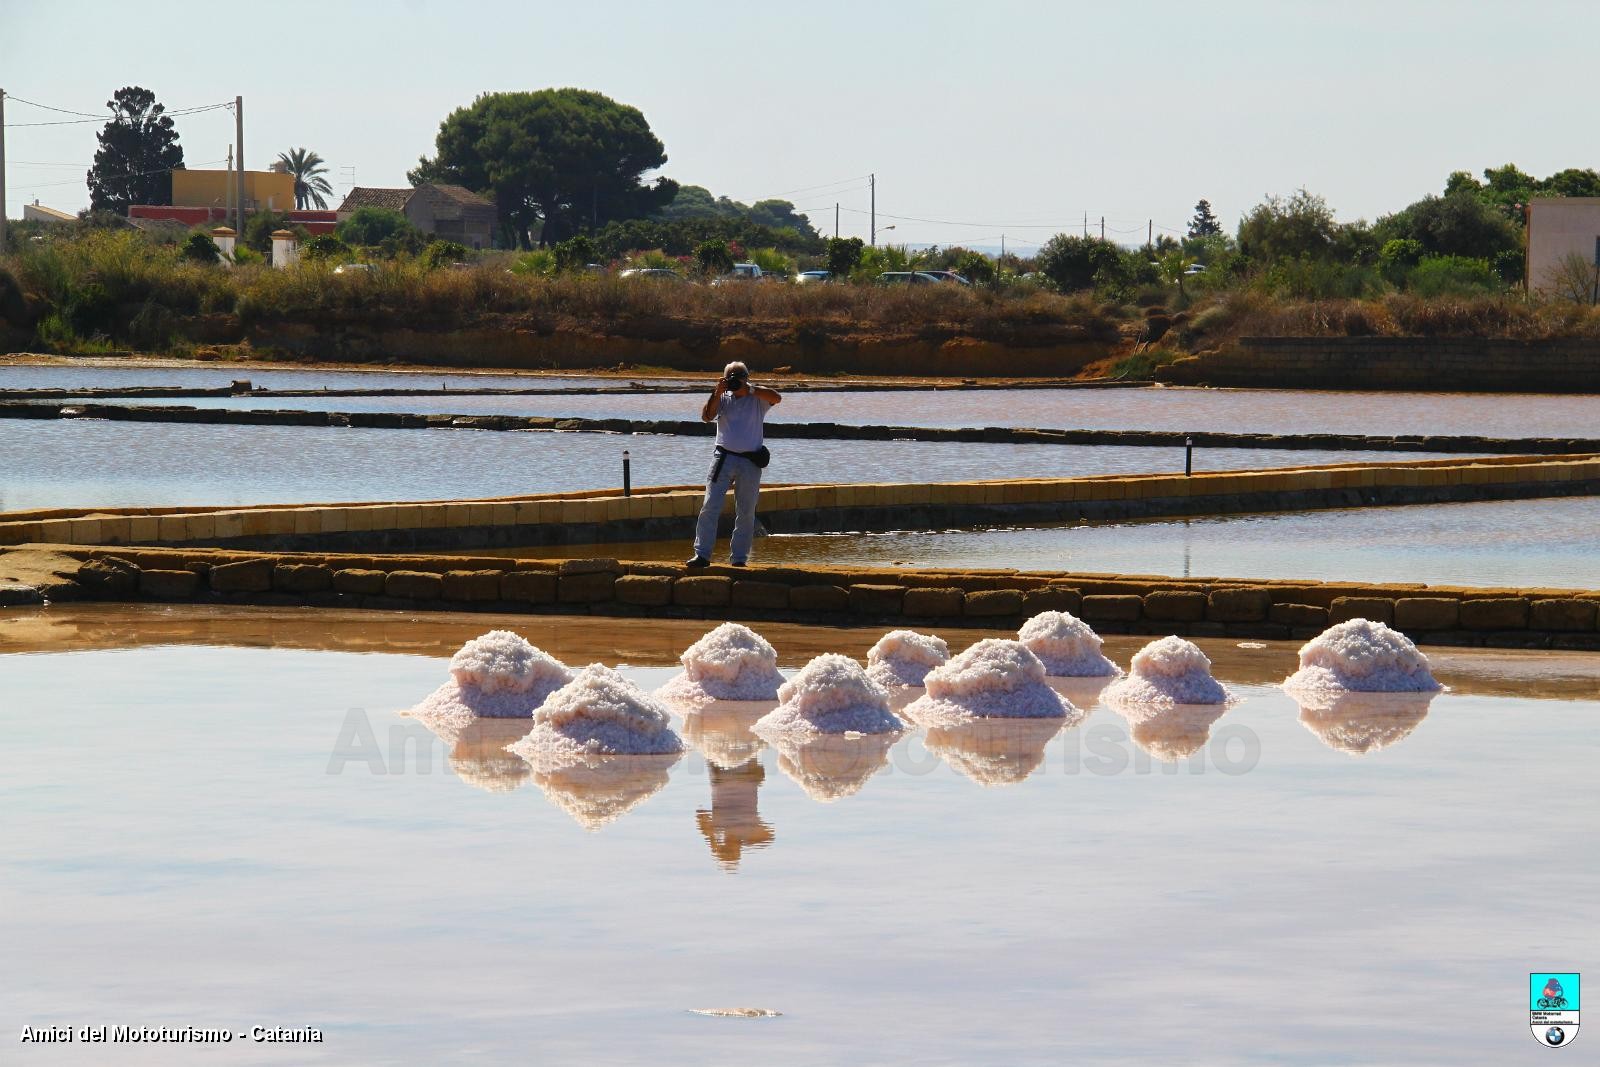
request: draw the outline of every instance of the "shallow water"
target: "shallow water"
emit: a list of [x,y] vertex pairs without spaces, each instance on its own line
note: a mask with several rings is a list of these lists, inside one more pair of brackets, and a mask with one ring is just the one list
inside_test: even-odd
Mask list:
[[[1262,514],[1002,529],[780,535],[758,538],[751,559],[757,563],[940,568],[977,566],[1086,573],[1135,573],[1182,577],[1285,578],[1494,586],[1600,588],[1600,498],[1583,497]],[[507,555],[582,554],[676,561],[684,555],[681,541],[507,550]]]
[[[236,1041],[224,1055],[236,1063],[485,1062],[536,1054],[540,1062],[815,1062],[1036,1063],[1141,1058],[1171,1062],[1367,1063],[1376,1033],[1391,1061],[1448,1064],[1511,1062],[1530,1040],[1519,1016],[1522,975],[1595,940],[1596,920],[1579,908],[1553,930],[1526,902],[1593,898],[1600,857],[1576,846],[1549,863],[1549,843],[1592,839],[1600,791],[1592,775],[1598,701],[1489,695],[1520,684],[1476,686],[1471,671],[1364,757],[1331,746],[1281,693],[1259,684],[1282,670],[1287,650],[1207,645],[1243,701],[1212,723],[1198,756],[1170,765],[1148,755],[1194,743],[1193,722],[1136,741],[1122,718],[1098,707],[1070,733],[991,744],[914,733],[889,750],[876,774],[845,762],[786,763],[770,750],[729,768],[690,754],[665,778],[609,785],[636,805],[591,833],[575,817],[596,808],[595,783],[540,779],[469,745],[455,755],[394,713],[440,682],[450,646],[442,639],[424,656],[192,645],[0,657],[9,762],[0,800],[11,819],[0,860],[3,1022],[9,1031],[49,1022],[319,1026],[327,1043],[282,1049]],[[820,641],[861,656],[875,632],[778,630],[773,638],[788,669]],[[562,647],[558,622],[516,626],[573,662],[653,626],[614,621],[587,647]],[[650,686],[669,675],[667,646],[642,631],[625,673]],[[119,1063],[216,1062],[216,1049],[120,1045]],[[331,761],[352,711],[375,731],[371,762]],[[77,1046],[13,1049],[22,1063],[81,1062]],[[1596,670],[1594,658],[1544,655],[1533,675]],[[186,620],[203,636],[265,615],[226,613]],[[780,1019],[705,1018],[691,1008],[774,1008]],[[806,793],[848,779],[856,790],[825,804]],[[30,613],[67,630],[94,611]],[[168,612],[119,612],[123,645],[140,643],[126,623]],[[422,635],[491,621],[418,621]],[[1159,1027],[1130,1021],[1138,1005],[1159,1005]],[[995,768],[1014,783],[987,789],[974,779]],[[1417,1024],[1417,989],[1426,990],[1428,1025]]]
[[[1594,396],[1536,394],[1508,396],[1482,394],[1167,388],[1103,390],[1006,390],[855,392],[806,392],[796,389],[770,416],[775,421],[827,421],[849,424],[940,426],[1023,426],[1053,428],[1383,435],[1452,435],[1589,437],[1595,435]],[[299,370],[159,369],[0,366],[0,388],[160,385],[224,386],[237,377],[274,389],[357,388],[430,388],[446,382],[450,388],[559,388],[624,385],[617,379]],[[683,394],[654,395],[543,397],[456,397],[200,398],[179,400],[117,401],[219,407],[303,408],[316,410],[481,413],[608,418],[693,419],[700,402]]]
[[[44,507],[412,500],[472,498],[621,486],[621,452],[630,450],[634,486],[703,483],[712,452],[711,439],[657,435],[194,425],[69,420],[28,421],[0,419],[0,454],[8,458],[0,483],[0,511]],[[903,442],[775,441],[767,482],[951,481],[1000,478],[1180,471],[1182,450],[1120,447]],[[1425,454],[1218,449],[1196,452],[1197,471],[1435,457]]]

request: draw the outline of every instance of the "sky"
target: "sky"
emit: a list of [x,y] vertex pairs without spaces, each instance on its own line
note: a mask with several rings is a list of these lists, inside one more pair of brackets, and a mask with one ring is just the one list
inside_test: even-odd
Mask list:
[[[1262,198],[1303,187],[1326,198],[1340,220],[1373,219],[1441,189],[1449,172],[1514,163],[1536,175],[1600,164],[1592,71],[1600,8],[1586,2],[1229,2],[1022,3],[1006,0],[765,3],[500,0],[413,0],[223,5],[153,0],[138,7],[86,0],[0,0],[0,88],[15,98],[96,115],[121,85],[150,87],[170,111],[245,97],[245,165],[262,169],[288,147],[305,146],[325,157],[339,195],[353,184],[396,187],[432,144],[441,119],[482,92],[572,86],[596,90],[640,109],[667,148],[666,176],[744,201],[789,198],[830,235],[837,202],[841,235],[869,236],[868,174],[876,174],[879,242],[997,245],[1026,252],[1059,230],[1100,232],[1124,244],[1183,230],[1202,196],[1228,229]],[[16,126],[74,118],[6,101],[7,214],[34,200],[74,212],[88,204],[84,180],[100,125]],[[222,161],[233,136],[233,112],[219,109],[177,119],[189,167]]]

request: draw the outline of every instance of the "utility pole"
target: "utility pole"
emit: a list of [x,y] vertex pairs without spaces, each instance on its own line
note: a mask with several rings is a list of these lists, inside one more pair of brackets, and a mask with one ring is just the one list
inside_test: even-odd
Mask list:
[[870,243],[872,247],[876,247],[875,198],[875,174],[869,174],[870,206]]
[[235,186],[235,218],[236,240],[242,244],[244,240],[244,172],[243,131],[243,104],[241,95],[236,97],[235,106],[236,119]]
[[1005,235],[1001,234],[1001,245],[1000,260],[1003,261],[1005,257]]
[[1087,214],[1086,210],[1083,215],[1083,236],[1088,237]]
[[1103,242],[1105,239],[1105,217],[1101,215],[1100,222],[1100,238]]
[[5,92],[0,88],[0,253],[4,253],[7,247],[7,215],[5,195],[5,175],[4,108]]
[[1153,248],[1153,219],[1147,221],[1147,245]]
[[836,202],[835,209],[835,239],[839,239],[840,221],[840,206],[838,202]]

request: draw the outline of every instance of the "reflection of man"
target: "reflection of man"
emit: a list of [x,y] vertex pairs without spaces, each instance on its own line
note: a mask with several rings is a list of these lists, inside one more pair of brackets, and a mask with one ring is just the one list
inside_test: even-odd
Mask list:
[[696,815],[698,826],[715,856],[729,869],[737,867],[743,849],[763,847],[775,838],[770,826],[761,820],[758,810],[758,792],[765,775],[758,758],[754,757],[733,770],[726,770],[713,764],[709,764],[712,792],[711,811],[699,810]]
[[781,402],[780,394],[770,389],[750,385],[747,365],[738,361],[729,363],[702,410],[702,421],[717,423],[716,446],[694,540],[694,554],[686,563],[691,569],[709,566],[722,507],[728,488],[733,487],[735,498],[735,521],[730,550],[731,562],[735,567],[745,565],[752,544],[761,473],[766,464],[763,421],[767,410]]

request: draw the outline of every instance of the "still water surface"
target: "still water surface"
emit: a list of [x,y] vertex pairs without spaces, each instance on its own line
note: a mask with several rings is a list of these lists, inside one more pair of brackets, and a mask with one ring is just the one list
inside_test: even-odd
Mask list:
[[[0,511],[44,507],[412,500],[471,498],[620,486],[622,451],[630,450],[634,485],[703,483],[712,453],[710,438],[477,431],[190,425],[69,420],[28,421],[0,419]],[[1122,447],[901,442],[775,441],[767,482],[910,482],[1182,471],[1182,450]],[[1217,449],[1196,452],[1197,471],[1354,462],[1390,458],[1384,453]],[[1426,454],[1405,454],[1401,459],[1431,458]]]
[[[994,747],[914,732],[870,764],[793,765],[741,732],[737,716],[694,732],[699,751],[634,781],[541,780],[489,743],[441,743],[397,715],[445,678],[446,655],[362,655],[301,649],[170,646],[0,657],[8,767],[0,792],[9,827],[0,860],[3,1029],[54,1023],[321,1027],[327,1043],[285,1048],[234,1042],[225,1057],[240,1064],[473,1062],[772,1063],[1366,1062],[1380,1039],[1387,1062],[1496,1065],[1526,1058],[1530,1038],[1519,1015],[1522,974],[1596,942],[1595,917],[1578,908],[1556,925],[1530,918],[1530,901],[1588,901],[1600,887],[1600,853],[1550,844],[1593,839],[1600,702],[1516,695],[1516,684],[1464,685],[1382,723],[1310,718],[1237,654],[1219,674],[1243,700],[1215,720],[1140,732],[1080,690],[1089,717],[1069,730]],[[119,1046],[118,1063],[213,1063],[215,1049]],[[361,760],[330,760],[351,721],[368,723],[378,744]],[[10,1063],[82,1063],[81,1048],[13,1048]],[[689,1009],[746,1006],[782,1011],[776,1020],[705,1019]],[[651,656],[624,669],[648,688],[669,676],[668,657]],[[835,630],[838,651],[862,655],[874,634]],[[1156,1022],[1130,1023],[1136,1004],[1160,1004]],[[617,818],[585,828],[609,797]],[[800,661],[775,637],[786,669]],[[1286,659],[1280,646],[1244,655]]]
[[[1449,435],[1595,437],[1597,396],[1304,391],[1228,389],[1145,388],[1105,390],[1003,390],[792,393],[772,414],[773,421],[827,421],[845,424],[1074,428],[1382,435]],[[224,386],[236,376],[273,389],[358,388],[430,388],[446,382],[449,388],[619,386],[618,379],[552,378],[310,371],[306,370],[259,371],[0,367],[0,388],[160,385]],[[402,411],[465,414],[489,413],[604,418],[684,419],[696,417],[700,401],[684,394],[545,397],[467,397],[206,398],[144,401],[214,407],[257,407],[355,411]]]

